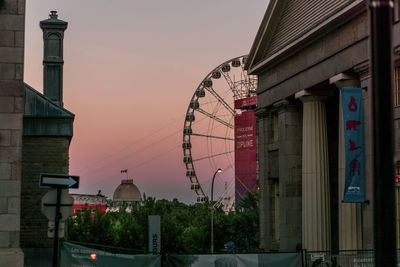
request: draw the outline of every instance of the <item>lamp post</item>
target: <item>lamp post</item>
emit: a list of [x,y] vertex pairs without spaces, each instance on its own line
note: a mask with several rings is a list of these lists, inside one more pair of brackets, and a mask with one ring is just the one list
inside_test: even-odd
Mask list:
[[211,187],[211,254],[215,253],[214,252],[214,241],[213,224],[214,208],[213,203],[213,193],[214,181],[217,173],[221,173],[222,171],[221,167],[220,169],[219,167],[215,172],[213,176]]

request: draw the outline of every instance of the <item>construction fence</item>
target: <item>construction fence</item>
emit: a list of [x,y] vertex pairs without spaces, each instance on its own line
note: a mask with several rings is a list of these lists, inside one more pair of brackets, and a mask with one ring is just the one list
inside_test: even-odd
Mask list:
[[[132,252],[114,251],[101,246],[97,249],[69,242],[62,242],[60,256],[60,267],[69,266],[76,267],[109,266],[116,267],[121,266],[154,267],[168,266],[169,267],[202,267],[206,266],[236,267],[278,267],[282,266],[289,267],[315,267],[319,266],[334,267],[374,267],[374,250],[363,250],[341,251],[337,254],[333,254],[328,251],[309,251],[303,250],[296,253],[265,253],[243,254],[209,254],[195,255],[169,254],[165,255],[153,254],[132,254]],[[398,260],[400,255],[400,251],[398,251]]]

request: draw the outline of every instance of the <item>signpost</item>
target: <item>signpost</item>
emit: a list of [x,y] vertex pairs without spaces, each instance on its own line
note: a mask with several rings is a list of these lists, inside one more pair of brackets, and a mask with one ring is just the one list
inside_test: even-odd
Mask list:
[[[56,217],[56,212],[57,190],[53,190],[48,192],[42,197],[41,208],[42,213],[46,216],[49,220],[54,222],[54,218]],[[69,195],[67,190],[63,189],[62,191],[61,189],[60,204],[60,209],[59,211],[61,215],[61,221],[64,221],[67,217],[73,213],[73,198]]]
[[370,51],[371,53],[370,60],[372,79],[372,117],[373,125],[372,129],[373,137],[373,168],[374,176],[372,188],[373,188],[373,199],[374,221],[373,228],[374,232],[375,266],[397,266],[396,241],[396,223],[395,194],[393,177],[394,175],[394,166],[393,162],[394,156],[393,118],[392,93],[393,85],[392,66],[392,34],[393,22],[392,18],[393,6],[393,1],[389,0],[369,0],[370,14]]
[[[50,238],[54,238],[55,236],[55,222],[53,221],[49,221],[48,224],[48,237]],[[64,238],[65,234],[65,222],[61,222],[59,223],[58,236],[60,238]]]
[[58,174],[41,174],[40,177],[40,187],[47,187],[68,188],[75,188],[73,189],[79,188],[79,176],[66,175]]
[[[59,233],[60,223],[61,220],[65,220],[73,211],[73,198],[69,196],[68,191],[63,189],[75,188],[79,188],[79,176],[75,176],[59,174],[41,174],[39,182],[40,187],[47,187],[56,188],[56,190],[48,192],[42,199],[42,212],[48,219],[52,221],[54,217],[54,231],[51,228],[49,232],[49,237],[54,234],[53,257],[53,267],[57,267],[58,263],[58,249],[59,245],[58,238],[60,237]],[[53,225],[51,222],[49,226]]]

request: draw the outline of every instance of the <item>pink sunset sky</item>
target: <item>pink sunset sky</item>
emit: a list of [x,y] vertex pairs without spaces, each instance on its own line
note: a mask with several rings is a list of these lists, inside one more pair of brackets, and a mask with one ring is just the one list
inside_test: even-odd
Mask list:
[[70,148],[70,174],[80,175],[80,188],[73,193],[96,194],[99,189],[110,198],[115,189],[126,176],[119,171],[126,169],[142,193],[158,198],[177,199],[187,203],[195,203],[195,194],[190,189],[190,183],[185,175],[186,170],[182,160],[182,131],[185,113],[191,98],[198,85],[209,72],[224,61],[248,53],[268,4],[268,0],[120,0],[116,1],[102,0],[31,0],[26,2],[25,62],[24,81],[42,93],[42,75],[43,43],[39,21],[47,19],[50,10],[58,10],[59,19],[69,22],[64,39],[64,107],[75,114],[74,135]]

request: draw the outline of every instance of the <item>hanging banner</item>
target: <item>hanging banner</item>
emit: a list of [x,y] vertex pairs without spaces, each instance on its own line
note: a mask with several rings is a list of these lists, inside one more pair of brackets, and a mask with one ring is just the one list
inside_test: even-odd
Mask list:
[[255,191],[257,188],[257,164],[256,121],[256,117],[253,110],[242,111],[242,114],[234,116],[235,132],[235,197],[236,205],[237,207],[241,198],[245,196],[246,191]]
[[365,164],[364,131],[363,107],[362,102],[362,88],[342,88],[342,105],[344,128],[345,156],[345,184],[343,202],[352,203],[363,203],[365,200]]
[[400,186],[400,175],[395,175],[395,184],[396,186]]

